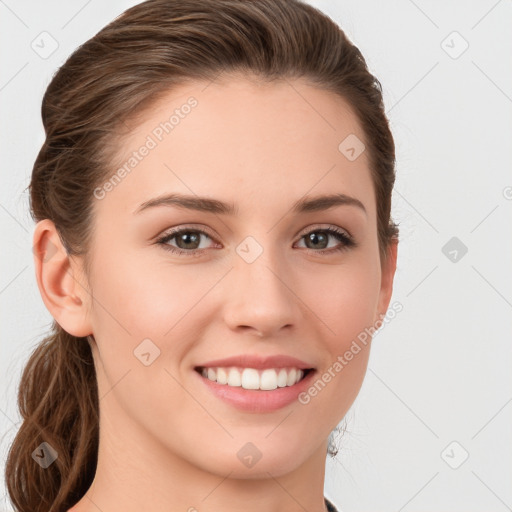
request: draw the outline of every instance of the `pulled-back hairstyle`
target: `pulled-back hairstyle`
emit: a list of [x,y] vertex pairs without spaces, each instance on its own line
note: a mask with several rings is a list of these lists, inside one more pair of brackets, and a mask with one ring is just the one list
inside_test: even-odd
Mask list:
[[[46,90],[42,105],[42,117],[46,138],[34,164],[29,188],[31,215],[35,222],[45,219],[52,220],[69,255],[82,255],[87,268],[87,254],[93,228],[93,191],[111,175],[117,134],[126,129],[128,119],[145,111],[155,99],[179,84],[195,80],[212,80],[221,74],[232,72],[247,74],[269,81],[292,78],[303,78],[313,85],[337,94],[351,105],[362,127],[376,199],[378,240],[381,263],[385,259],[389,245],[398,235],[398,227],[391,219],[391,197],[395,176],[395,146],[384,110],[381,83],[369,72],[362,54],[330,18],[313,7],[298,0],[150,0],[130,8],[76,50],[59,69]],[[17,400],[23,422],[9,450],[5,468],[7,489],[16,512],[65,512],[82,498],[92,483],[96,471],[99,437],[99,399],[94,363],[88,338],[71,335],[53,320],[51,331],[32,353],[21,377]],[[33,453],[45,441],[59,454],[46,470],[34,461]],[[329,443],[329,454],[336,454]]]

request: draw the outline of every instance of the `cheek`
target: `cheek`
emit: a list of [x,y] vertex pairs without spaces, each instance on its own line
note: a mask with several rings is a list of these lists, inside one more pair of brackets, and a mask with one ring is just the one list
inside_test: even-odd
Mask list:
[[[208,293],[222,278],[226,272],[225,266],[189,265],[178,265],[163,260],[144,265],[125,254],[122,259],[104,259],[95,278],[98,284],[97,299],[94,309],[93,329],[99,345],[99,357],[102,361],[107,381],[104,385],[106,390],[129,370],[131,378],[138,377],[151,388],[158,389],[169,385],[170,375],[163,369],[181,377],[181,363],[206,330],[212,319],[212,308]],[[151,365],[146,367],[136,356],[150,352]],[[162,382],[152,382],[150,378],[162,378]]]
[[344,350],[347,345],[374,322],[380,286],[380,272],[378,266],[361,257],[359,261],[355,258],[345,265],[321,269],[311,278],[304,280],[301,296],[324,328],[325,338],[336,352]]

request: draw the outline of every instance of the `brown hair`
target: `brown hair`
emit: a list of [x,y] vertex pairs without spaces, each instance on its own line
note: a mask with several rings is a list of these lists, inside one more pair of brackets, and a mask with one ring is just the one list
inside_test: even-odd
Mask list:
[[[362,54],[330,18],[313,7],[298,0],[150,0],[129,9],[75,51],[53,77],[43,98],[42,115],[46,138],[35,162],[29,187],[31,213],[34,220],[50,219],[55,225],[68,254],[82,255],[87,271],[87,253],[93,226],[93,190],[103,183],[111,170],[115,136],[127,128],[126,120],[148,108],[155,99],[176,85],[194,79],[211,80],[222,73],[236,72],[249,73],[265,80],[303,77],[313,85],[333,92],[348,101],[358,118],[364,133],[376,198],[379,249],[382,262],[393,239],[398,237],[398,226],[390,219],[391,195],[395,177],[395,147],[383,106],[381,83],[369,72]],[[52,330],[31,355],[21,377],[18,393],[18,405],[23,421],[9,451],[6,464],[7,489],[16,512],[51,512],[66,511],[82,498],[92,483],[96,468],[99,437],[99,402],[94,362],[87,337],[73,337],[53,321]],[[32,454],[45,441],[58,453],[57,459],[46,469],[37,464]],[[330,443],[328,450],[331,455],[335,454]]]

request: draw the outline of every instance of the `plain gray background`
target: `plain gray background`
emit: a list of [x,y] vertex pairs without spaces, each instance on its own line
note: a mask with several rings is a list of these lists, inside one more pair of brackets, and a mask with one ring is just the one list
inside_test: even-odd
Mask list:
[[[465,1],[309,1],[331,16],[361,50],[372,72],[379,78],[397,147],[397,180],[394,194],[393,217],[400,225],[399,259],[392,302],[399,301],[404,310],[375,337],[367,376],[356,402],[347,415],[348,431],[340,441],[340,452],[335,460],[328,458],[325,493],[344,512],[458,511],[500,512],[512,509],[512,428],[511,324],[512,98],[512,1]],[[0,456],[2,464],[20,421],[15,401],[20,374],[29,354],[48,329],[51,321],[37,290],[31,249],[34,224],[29,216],[27,191],[33,163],[43,139],[39,105],[52,75],[73,50],[136,1],[120,0],[17,1],[0,0],[1,69],[0,74],[1,156],[0,224],[2,247],[0,254],[0,347],[1,351]],[[47,53],[58,43],[52,55],[42,55],[33,49],[43,36]],[[2,484],[0,491],[0,510],[11,510]]]

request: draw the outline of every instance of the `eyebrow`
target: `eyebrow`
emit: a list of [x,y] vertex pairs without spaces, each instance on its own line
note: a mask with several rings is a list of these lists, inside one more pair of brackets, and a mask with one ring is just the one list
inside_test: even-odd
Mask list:
[[[236,216],[238,213],[238,207],[233,202],[224,202],[215,199],[193,195],[185,195],[173,193],[161,196],[148,200],[141,204],[133,213],[138,214],[150,208],[162,206],[174,206],[187,209],[210,213]],[[294,203],[291,209],[293,213],[303,213],[321,211],[335,207],[344,205],[349,206],[354,206],[362,210],[366,216],[367,212],[362,202],[354,197],[339,193],[340,194],[321,195],[312,197],[302,198]]]

